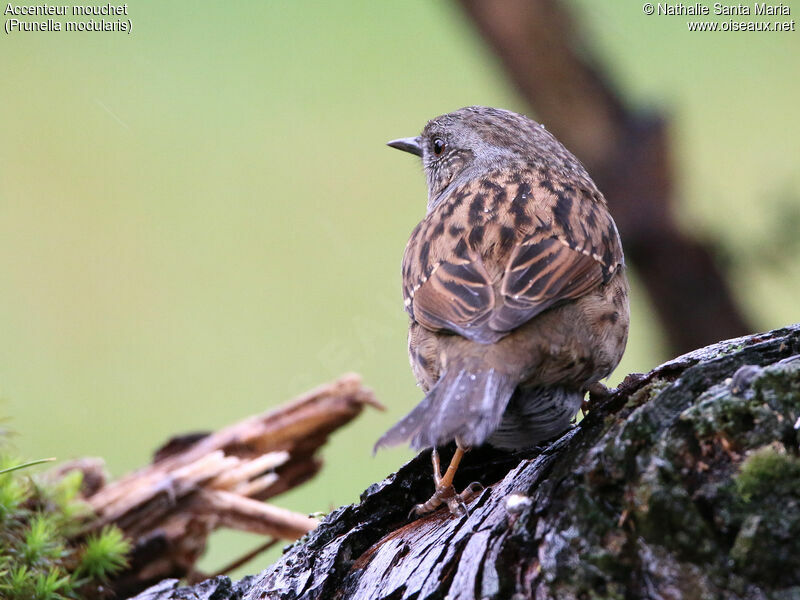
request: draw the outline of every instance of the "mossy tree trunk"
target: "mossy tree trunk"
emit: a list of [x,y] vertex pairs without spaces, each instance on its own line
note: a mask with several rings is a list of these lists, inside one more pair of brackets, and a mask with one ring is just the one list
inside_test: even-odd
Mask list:
[[141,600],[192,598],[366,598],[454,598],[662,598],[787,599],[800,597],[800,460],[798,456],[800,405],[800,325],[716,344],[666,363],[646,375],[632,375],[609,397],[597,402],[581,423],[547,446],[516,456],[482,448],[467,454],[457,484],[462,486],[476,479],[486,486],[465,517],[454,518],[444,509],[420,519],[408,520],[408,509],[431,494],[429,451],[423,453],[382,482],[365,491],[359,504],[340,508],[264,573],[233,584],[226,578],[213,579],[189,589],[169,580],[137,597]]

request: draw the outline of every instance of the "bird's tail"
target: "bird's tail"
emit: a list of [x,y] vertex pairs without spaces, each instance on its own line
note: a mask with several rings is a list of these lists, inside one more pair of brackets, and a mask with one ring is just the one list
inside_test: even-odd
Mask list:
[[463,445],[470,447],[481,445],[499,425],[508,402],[517,384],[516,378],[494,369],[472,368],[468,365],[451,364],[423,399],[413,410],[390,429],[376,442],[374,450],[384,446],[398,445],[409,440],[414,450],[445,444],[457,437]]

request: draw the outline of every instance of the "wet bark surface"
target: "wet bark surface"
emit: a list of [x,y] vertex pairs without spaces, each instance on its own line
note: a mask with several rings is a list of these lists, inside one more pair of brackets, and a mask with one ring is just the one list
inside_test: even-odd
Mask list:
[[609,397],[594,402],[588,415],[577,426],[546,446],[513,455],[482,447],[466,455],[456,481],[459,488],[477,480],[485,486],[463,517],[453,517],[445,508],[421,518],[408,519],[408,511],[432,493],[430,452],[423,452],[383,481],[367,488],[358,504],[342,507],[328,516],[319,527],[285,551],[281,559],[263,573],[234,583],[223,576],[189,588],[170,579],[136,597],[140,600],[293,598],[454,598],[664,598],[787,599],[800,597],[800,434],[800,324],[775,331],[722,342],[674,359],[646,374],[629,376]]

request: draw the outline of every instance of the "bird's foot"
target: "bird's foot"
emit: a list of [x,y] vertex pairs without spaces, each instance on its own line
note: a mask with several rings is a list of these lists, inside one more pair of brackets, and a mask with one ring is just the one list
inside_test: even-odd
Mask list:
[[587,387],[590,397],[600,399],[604,399],[612,395],[613,391],[602,383],[600,382],[595,382]]
[[468,505],[484,488],[479,482],[473,482],[460,493],[456,493],[454,485],[438,486],[429,500],[423,503],[417,504],[411,512],[411,516],[420,516],[428,514],[438,509],[441,505],[446,504],[452,515],[457,516],[461,516],[469,514]]
[[467,504],[483,489],[482,485],[476,482],[471,483],[462,493],[456,493],[453,483],[455,472],[465,451],[463,447],[458,447],[444,476],[441,475],[440,463],[437,449],[433,448],[431,456],[435,487],[435,491],[429,500],[414,507],[409,516],[420,516],[433,512],[443,504],[447,504],[451,514],[458,516],[468,514]]
[[584,416],[589,412],[591,404],[608,398],[614,392],[600,382],[595,382],[587,387],[588,394],[588,398],[583,400],[581,407],[581,411]]

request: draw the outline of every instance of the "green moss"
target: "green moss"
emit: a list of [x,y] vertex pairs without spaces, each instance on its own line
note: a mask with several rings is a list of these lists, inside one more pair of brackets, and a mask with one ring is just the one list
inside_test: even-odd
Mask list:
[[[728,543],[730,563],[719,565],[716,571],[722,575],[733,566],[733,573],[763,584],[787,586],[800,584],[800,460],[786,451],[781,441],[794,444],[798,434],[793,428],[800,411],[800,363],[793,361],[769,366],[756,372],[752,380],[734,391],[730,379],[709,389],[680,417],[686,428],[712,454],[697,458],[710,462],[712,473],[704,476],[703,488],[692,493],[695,504],[699,501],[706,507],[706,514],[722,537],[716,539]],[[738,457],[746,453],[746,459],[737,467]]]
[[638,390],[629,397],[626,403],[626,408],[635,408],[655,399],[665,388],[669,387],[670,382],[661,379],[657,379]]
[[744,349],[745,345],[743,342],[738,344],[733,344],[725,348],[720,352],[718,356],[723,356],[733,354],[740,351]]
[[737,393],[732,393],[730,381],[712,387],[700,396],[694,405],[682,415],[682,419],[692,424],[698,438],[708,438],[723,434],[729,434],[739,440],[744,447],[754,448],[768,444],[776,439],[784,439],[785,435],[798,437],[792,428],[800,413],[800,362],[778,364],[762,369],[745,388]]
[[746,502],[771,496],[796,495],[800,498],[800,459],[787,454],[779,444],[771,444],[751,453],[742,464],[739,473],[735,479],[737,491]]
[[[800,414],[800,361],[793,361],[792,363],[780,364],[763,370],[760,376],[753,382],[752,387],[755,399],[768,406],[774,411],[781,416],[779,420],[780,429],[786,432],[791,431]],[[796,440],[800,441],[797,430],[793,434]]]
[[130,543],[124,538],[122,533],[117,527],[107,526],[101,533],[90,536],[86,541],[81,560],[76,572],[97,580],[104,580],[123,569],[127,564],[125,557],[130,549]]
[[606,589],[601,591],[593,590],[588,590],[588,598],[591,600],[624,600],[626,597],[624,586],[612,584],[606,586]]
[[693,500],[667,462],[663,461],[653,461],[636,485],[633,492],[632,516],[635,520],[637,532],[649,542],[656,543],[675,552],[679,558],[694,561],[701,561],[712,558],[718,551],[713,534],[708,524],[699,512]]
[[[610,484],[626,486],[625,505],[618,508],[638,541],[668,552],[682,567],[697,569],[709,586],[736,587],[736,582],[755,582],[788,588],[800,584],[800,460],[786,452],[778,440],[791,444],[798,436],[793,427],[800,413],[800,363],[793,361],[757,369],[752,380],[741,382],[740,389],[732,390],[731,379],[711,386],[677,414],[670,412],[680,404],[662,397],[670,382],[654,381],[632,397],[625,407],[629,412],[624,419],[606,423],[604,452],[595,454],[593,464],[587,465],[589,497],[608,497]],[[624,567],[623,542],[605,549],[594,534],[609,531],[607,523],[581,501],[575,507],[584,525],[585,547],[580,548],[582,561],[610,574],[615,560]],[[674,417],[678,419],[674,426],[664,429],[663,421]],[[745,461],[738,467],[739,457],[747,453]]]
[[777,582],[787,585],[800,585],[800,459],[788,454],[780,443],[775,442],[750,453],[740,467],[734,479],[735,490],[740,500],[741,510],[741,524],[729,554],[737,570],[755,581],[768,582]]
[[84,525],[89,514],[88,508],[76,498],[81,482],[80,472],[76,472],[54,483],[37,483],[23,467],[32,466],[0,453],[0,597],[4,600],[58,600],[96,597],[100,586],[110,576],[124,568],[130,545],[118,528],[111,527],[83,542],[75,542],[71,536]]

